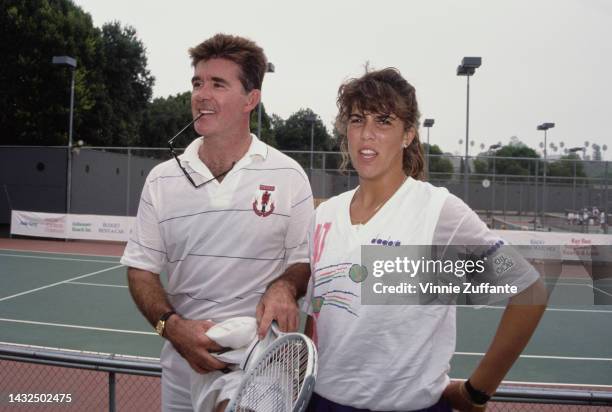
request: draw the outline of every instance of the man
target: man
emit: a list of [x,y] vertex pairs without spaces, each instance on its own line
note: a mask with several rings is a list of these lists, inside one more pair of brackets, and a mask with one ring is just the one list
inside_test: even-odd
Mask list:
[[[303,169],[294,161],[261,141],[249,131],[250,114],[260,102],[261,86],[267,64],[263,50],[252,41],[236,36],[218,34],[189,50],[194,70],[191,105],[195,130],[202,136],[192,142],[181,156],[158,165],[150,173],[143,189],[136,223],[121,262],[129,267],[128,278],[132,297],[144,316],[166,340],[161,355],[162,373],[162,407],[163,411],[223,410],[228,398],[238,385],[239,375],[219,372],[227,366],[209,353],[221,349],[204,334],[215,323],[238,316],[258,316],[260,336],[264,334],[274,318],[283,330],[296,330],[299,320],[296,299],[304,293],[309,275],[306,233],[313,209],[311,188]],[[191,397],[193,375],[205,384],[201,392]],[[168,281],[165,289],[160,280],[162,271],[167,271]]]

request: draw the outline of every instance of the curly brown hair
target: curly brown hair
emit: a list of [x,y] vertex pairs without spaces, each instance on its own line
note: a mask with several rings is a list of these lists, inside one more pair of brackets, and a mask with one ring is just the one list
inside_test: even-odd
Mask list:
[[189,53],[194,67],[202,60],[206,61],[215,58],[221,58],[229,60],[233,62],[239,66],[241,70],[240,77],[241,82],[246,92],[256,89],[261,90],[263,80],[267,67],[267,59],[261,47],[251,40],[237,36],[219,33],[201,43],[194,47],[189,49]]
[[381,70],[367,71],[362,77],[351,79],[340,86],[338,93],[337,104],[339,111],[336,119],[335,126],[340,136],[340,147],[342,155],[341,169],[345,171],[350,161],[348,153],[347,128],[349,118],[352,111],[388,114],[393,114],[403,121],[406,131],[413,127],[415,134],[414,138],[409,146],[403,150],[403,168],[406,175],[418,179],[424,179],[424,167],[425,161],[418,132],[420,115],[416,98],[415,88],[403,78],[397,68],[386,68]]

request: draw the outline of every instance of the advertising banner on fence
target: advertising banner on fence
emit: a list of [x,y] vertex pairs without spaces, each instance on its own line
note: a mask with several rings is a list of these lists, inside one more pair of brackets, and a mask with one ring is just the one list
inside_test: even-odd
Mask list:
[[135,217],[96,215],[84,215],[70,214],[72,215],[49,213],[21,211],[13,210],[11,220],[11,234],[27,236],[73,239],[113,241],[127,241]]
[[[612,235],[600,234],[588,234],[578,233],[556,232],[517,231],[505,230],[493,230],[496,234],[509,243],[513,245],[521,245],[530,246],[531,253],[540,253],[539,258],[546,260],[549,253],[548,250],[556,250],[562,260],[567,261],[575,260],[580,261],[584,259],[585,252],[592,258],[599,254],[607,255],[600,257],[610,260],[612,256],[607,256],[612,248],[598,248],[595,246],[612,246]],[[532,256],[531,257],[538,258],[538,256]]]
[[66,238],[66,215],[64,214],[19,211],[13,210],[11,218],[11,234],[40,237],[55,238]]

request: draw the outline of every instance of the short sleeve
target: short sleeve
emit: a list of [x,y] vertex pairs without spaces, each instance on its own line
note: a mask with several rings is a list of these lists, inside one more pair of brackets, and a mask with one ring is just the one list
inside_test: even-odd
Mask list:
[[286,253],[285,262],[287,267],[297,263],[309,263],[308,252],[308,246],[307,235],[309,224],[312,218],[314,206],[312,191],[308,180],[304,173],[300,173],[299,182],[295,182],[297,189],[292,193],[290,219],[285,238],[285,245]]
[[123,255],[121,261],[123,265],[140,269],[159,274],[162,272],[167,261],[165,247],[161,237],[158,216],[155,205],[157,199],[152,194],[153,185],[150,173],[143,188],[140,200],[136,219]]
[[508,298],[521,292],[529,287],[539,278],[539,274],[517,249],[509,245],[503,238],[491,231],[475,212],[460,199],[451,194],[443,205],[433,237],[433,243],[437,245],[449,245],[466,248],[472,256],[486,260],[484,273],[465,280],[476,286],[487,285],[477,291],[469,294],[470,303],[479,305],[490,304]]

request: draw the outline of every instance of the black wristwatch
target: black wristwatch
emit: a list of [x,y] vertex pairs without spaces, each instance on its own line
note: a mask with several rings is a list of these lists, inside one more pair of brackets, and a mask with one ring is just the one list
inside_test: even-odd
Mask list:
[[490,400],[491,396],[484,392],[473,387],[468,378],[465,382],[464,386],[467,393],[472,403],[478,406],[483,406]]

